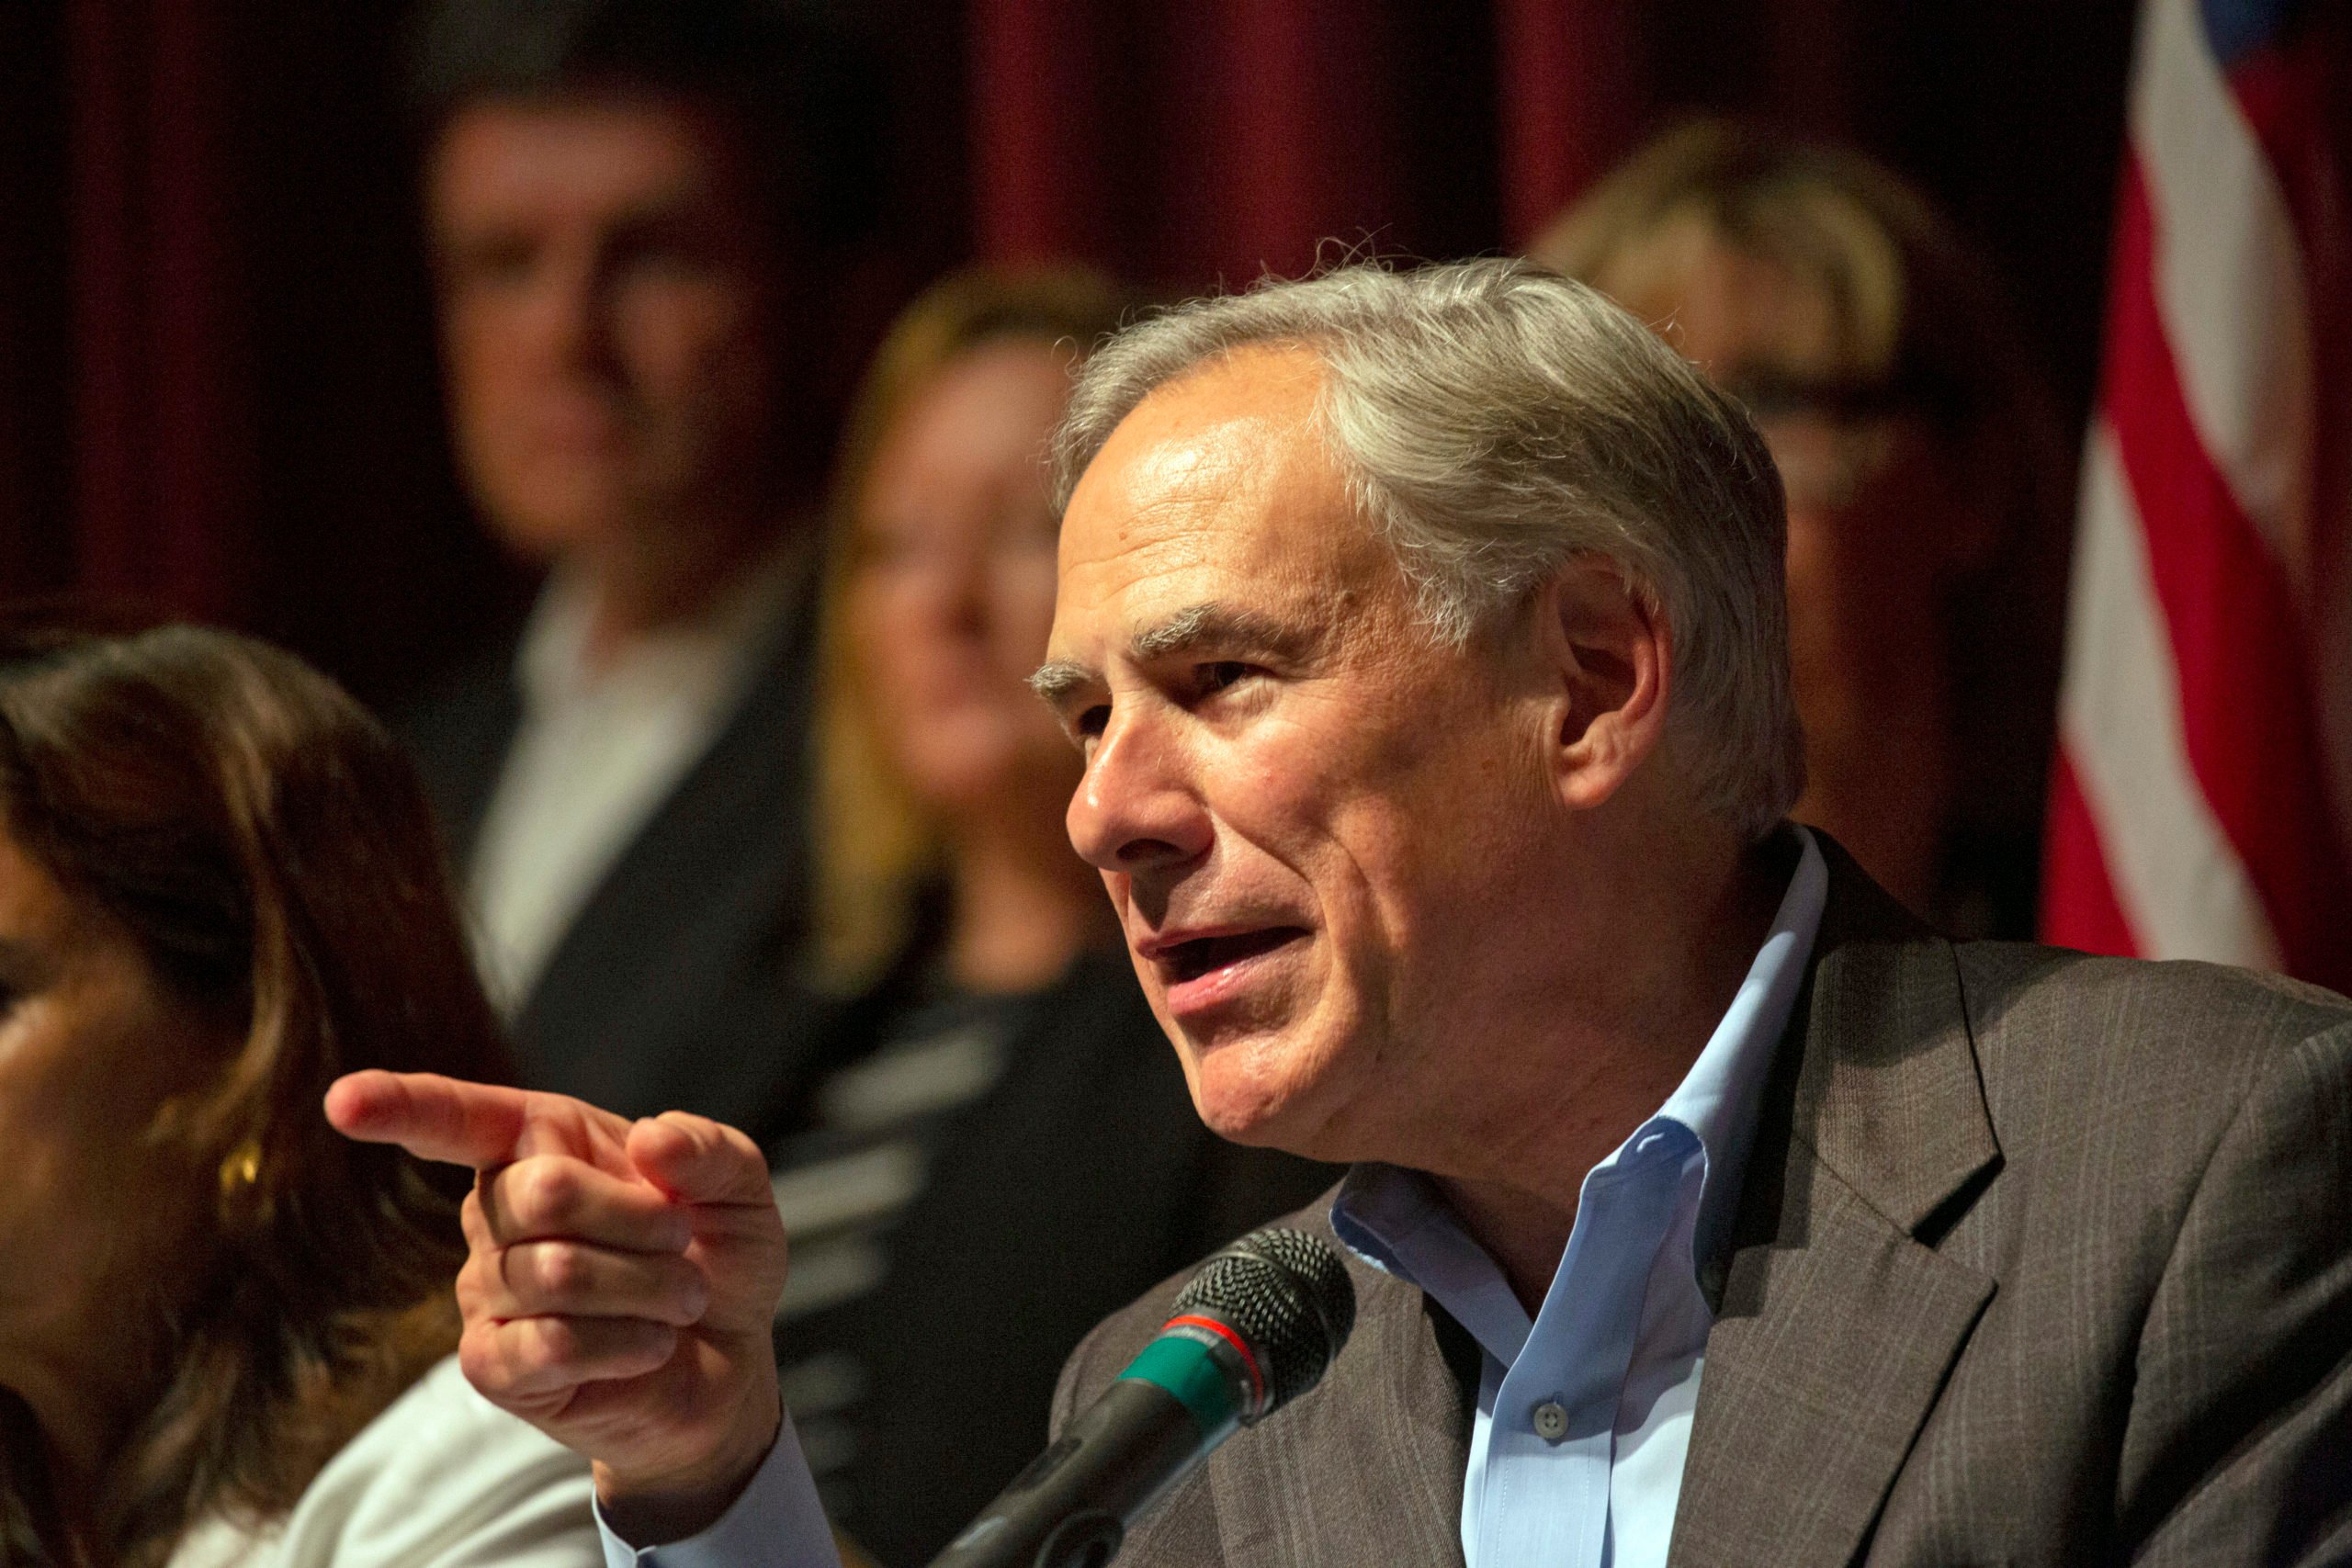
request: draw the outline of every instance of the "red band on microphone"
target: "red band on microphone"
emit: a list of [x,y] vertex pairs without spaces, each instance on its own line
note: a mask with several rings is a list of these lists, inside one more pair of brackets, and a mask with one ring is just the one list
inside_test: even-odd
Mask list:
[[1210,1331],[1230,1345],[1241,1359],[1252,1382],[1255,1403],[1262,1408],[1266,1395],[1264,1377],[1250,1348],[1244,1339],[1228,1325],[1211,1317],[1194,1314],[1181,1314],[1168,1320],[1162,1330],[1182,1326],[1201,1328]]

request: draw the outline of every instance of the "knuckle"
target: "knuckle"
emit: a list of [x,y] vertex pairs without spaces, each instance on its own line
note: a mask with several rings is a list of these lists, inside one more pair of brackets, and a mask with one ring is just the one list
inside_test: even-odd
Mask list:
[[630,1359],[650,1368],[658,1367],[673,1354],[678,1342],[679,1332],[673,1325],[654,1322],[647,1322],[628,1337],[633,1341],[627,1348],[631,1352]]
[[495,1403],[509,1393],[510,1387],[506,1360],[500,1348],[495,1329],[488,1324],[469,1325],[458,1342],[458,1356],[461,1372],[477,1392]]
[[581,1336],[568,1321],[559,1318],[534,1318],[514,1326],[523,1329],[516,1349],[516,1359],[526,1375],[562,1374],[581,1359],[584,1348]]
[[707,1142],[709,1130],[717,1125],[707,1118],[688,1111],[673,1110],[661,1113],[655,1120],[699,1144]]
[[580,1196],[580,1182],[570,1162],[559,1159],[539,1159],[513,1168],[511,1201],[517,1218],[527,1224],[559,1224],[571,1214]]
[[561,1302],[585,1293],[593,1282],[594,1269],[584,1248],[568,1243],[553,1242],[536,1247],[532,1270],[540,1293]]
[[666,1260],[649,1283],[648,1299],[653,1304],[647,1314],[657,1319],[674,1319],[684,1324],[698,1321],[708,1306],[707,1285],[703,1272],[683,1259]]
[[707,1303],[710,1293],[710,1280],[707,1269],[684,1258],[673,1260],[670,1267],[668,1282],[673,1290],[698,1307]]

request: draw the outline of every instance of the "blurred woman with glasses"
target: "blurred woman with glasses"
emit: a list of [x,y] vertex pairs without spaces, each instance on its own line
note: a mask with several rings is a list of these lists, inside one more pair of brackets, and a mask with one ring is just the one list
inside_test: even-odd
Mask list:
[[1861,155],[1709,120],[1670,132],[1634,156],[1534,241],[1530,256],[1619,299],[1747,404],[1770,445],[1787,490],[1791,654],[1809,784],[1793,815],[1831,831],[1891,892],[1960,934],[2030,935],[2042,795],[2052,741],[2067,528],[2066,471],[2048,400],[1990,271],[1920,195]]

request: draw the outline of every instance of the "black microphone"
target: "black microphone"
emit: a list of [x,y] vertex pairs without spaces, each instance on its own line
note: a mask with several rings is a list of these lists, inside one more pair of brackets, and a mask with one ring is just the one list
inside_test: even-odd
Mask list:
[[1099,1397],[934,1559],[931,1568],[1099,1568],[1113,1559],[1129,1526],[1238,1427],[1254,1424],[1315,1385],[1345,1343],[1355,1320],[1354,1292],[1340,1258],[1329,1244],[1306,1231],[1269,1228],[1252,1233],[1212,1256],[1176,1296],[1167,1325]]

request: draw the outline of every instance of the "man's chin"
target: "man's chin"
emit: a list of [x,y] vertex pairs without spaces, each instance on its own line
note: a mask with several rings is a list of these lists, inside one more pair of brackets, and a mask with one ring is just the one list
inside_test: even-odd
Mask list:
[[1206,1126],[1220,1137],[1238,1145],[1297,1151],[1294,1144],[1308,1137],[1307,1118],[1302,1115],[1296,1086],[1270,1070],[1252,1044],[1238,1043],[1215,1048],[1200,1055],[1192,1084],[1193,1106]]
[[546,563],[608,548],[626,536],[632,516],[610,495],[611,486],[584,487],[561,481],[581,477],[568,474],[554,480],[509,480],[485,500],[484,510],[493,534],[509,550],[529,561]]

